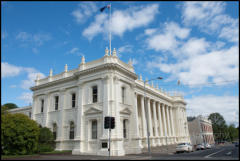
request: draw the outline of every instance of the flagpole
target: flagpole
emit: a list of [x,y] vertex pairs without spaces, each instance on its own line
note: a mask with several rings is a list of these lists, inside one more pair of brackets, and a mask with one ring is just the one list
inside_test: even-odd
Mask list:
[[110,56],[111,54],[111,2],[110,5],[110,14],[109,19],[110,17],[109,24],[109,34],[110,32],[109,39],[109,43],[110,47],[109,45],[110,51]]

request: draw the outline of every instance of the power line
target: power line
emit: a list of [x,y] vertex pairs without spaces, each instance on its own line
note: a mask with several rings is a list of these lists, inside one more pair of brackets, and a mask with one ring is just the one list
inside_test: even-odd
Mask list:
[[[211,82],[207,83],[201,83],[197,84],[199,83],[193,84],[180,84],[179,86],[198,86],[211,85],[215,85],[226,84],[230,84],[232,82],[236,82],[240,80],[228,80],[226,81],[221,81],[217,82],[213,83],[215,82],[209,83]],[[168,84],[164,85],[160,85],[163,86],[177,86],[179,85],[177,84]]]

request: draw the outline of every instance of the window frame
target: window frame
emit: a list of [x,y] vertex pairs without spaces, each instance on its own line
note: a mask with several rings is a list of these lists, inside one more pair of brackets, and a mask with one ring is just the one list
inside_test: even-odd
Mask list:
[[53,137],[55,141],[57,138],[57,124],[55,123],[53,123]]
[[123,138],[126,139],[128,138],[127,131],[127,125],[128,119],[124,119],[123,122]]
[[[95,85],[93,86],[92,87],[92,103],[97,103],[98,101],[98,87],[99,86]],[[96,89],[96,94],[94,91],[95,87]]]
[[74,139],[75,135],[74,137],[75,127],[73,120],[72,122],[71,120],[70,124],[69,135],[69,139]]
[[41,99],[41,113],[45,112],[44,111],[44,99]]
[[[76,107],[76,93],[73,93],[71,95],[72,96],[72,100],[71,100],[72,101],[72,108],[75,108]],[[73,97],[74,96],[74,97]],[[74,99],[73,99],[74,98]]]
[[[55,106],[55,111],[57,111],[59,106],[59,96],[58,95],[54,97],[54,106]],[[58,98],[56,99],[56,98]],[[57,101],[56,101],[57,100]]]
[[126,89],[123,85],[121,88],[121,92],[122,102],[124,105],[125,101],[125,93]]
[[[96,120],[92,120],[91,123],[91,139],[95,140],[98,139],[98,121]],[[96,124],[94,127],[94,122]]]

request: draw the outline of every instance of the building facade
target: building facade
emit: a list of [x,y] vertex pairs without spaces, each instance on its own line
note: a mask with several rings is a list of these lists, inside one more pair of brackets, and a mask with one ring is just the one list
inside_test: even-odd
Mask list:
[[85,63],[85,59],[83,56],[78,68],[69,71],[66,64],[64,72],[53,76],[52,70],[47,78],[41,79],[37,77],[35,86],[31,88],[33,92],[32,119],[37,121],[41,125],[52,129],[57,142],[56,146],[56,150],[72,150],[72,154],[108,155],[108,146],[109,130],[104,128],[104,117],[109,116],[115,117],[115,128],[111,130],[111,156],[122,156],[126,154],[132,154],[141,153],[142,149],[147,147],[147,127],[146,119],[149,118],[148,122],[150,137],[150,145],[154,147],[163,145],[174,144],[182,142],[190,142],[186,113],[186,104],[182,96],[172,96],[152,84],[153,85],[146,84],[146,107],[144,107],[144,82],[141,77],[138,79],[131,62],[127,63],[122,62],[117,56],[115,49],[110,56],[107,48],[103,57],[94,61]]
[[189,133],[191,141],[192,144],[195,145],[204,143],[213,144],[215,143],[213,133],[211,120],[210,120],[207,118],[200,115],[194,119],[190,121],[188,121]]

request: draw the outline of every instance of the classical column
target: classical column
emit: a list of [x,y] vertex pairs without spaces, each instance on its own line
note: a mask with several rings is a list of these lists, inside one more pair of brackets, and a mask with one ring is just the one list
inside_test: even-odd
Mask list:
[[143,136],[145,139],[147,137],[147,133],[146,122],[145,110],[144,103],[144,96],[141,96],[141,108],[142,122]]
[[32,117],[30,118],[36,121],[36,117],[35,117],[37,113],[38,104],[37,97],[37,96],[33,94],[32,98],[33,100],[31,114],[32,112]]
[[153,112],[153,115],[154,125],[155,139],[154,139],[156,143],[157,139],[155,138],[159,136],[157,127],[157,123],[156,110],[156,103],[153,99],[153,110],[152,108]]
[[[166,105],[162,104],[162,113],[163,119],[164,131],[164,135],[166,138],[166,142],[167,140],[167,135],[168,137],[167,132],[166,119],[165,114],[165,110],[164,106]],[[167,144],[167,142],[164,143]]]
[[[60,107],[58,107],[60,111],[60,118],[61,118],[57,124],[57,139],[55,139],[61,142],[58,143],[60,143],[58,147],[56,144],[57,150],[63,150],[64,146],[64,142],[63,144],[62,140],[64,140],[64,130],[65,132],[64,122],[65,118],[64,117],[65,99],[65,95],[66,89],[64,88],[65,89],[60,89],[60,93],[59,91],[60,95],[59,98],[58,102],[59,100],[58,106]],[[59,135],[58,133],[59,131]]]
[[173,118],[173,114],[172,110],[173,112],[173,107],[171,107],[170,110],[171,117],[172,129],[173,136],[175,137],[175,126]]
[[165,106],[166,110],[165,108],[166,112],[167,122],[167,126],[168,136],[171,136],[170,124],[170,120],[169,115],[168,105]]
[[152,123],[152,119],[151,112],[150,103],[150,99],[147,99],[147,103],[148,113],[149,127],[150,137],[153,137],[153,129],[152,126],[153,128]]
[[82,117],[83,109],[82,107],[83,103],[83,84],[79,84],[78,86],[77,103],[77,110],[76,108],[77,116],[77,122],[75,123],[76,127],[76,131],[74,140],[75,140],[74,144],[74,148],[73,149],[72,154],[80,154],[81,150],[81,143],[83,140],[83,135],[84,137],[83,133],[84,125],[83,121],[84,121]]
[[[134,117],[131,119],[132,123],[132,127],[133,127],[131,132],[132,132],[133,139],[136,139],[136,142],[137,146],[143,147],[142,146],[140,139],[139,130],[138,110],[138,97],[137,93],[133,92],[134,99],[134,111],[132,116]],[[134,91],[134,89],[134,88],[131,89]]]
[[161,113],[162,113],[161,110],[160,103],[158,103],[158,109],[159,123],[159,135],[162,136],[163,136],[163,127]]
[[45,127],[50,127],[49,124],[48,119],[49,121],[49,118],[48,113],[51,105],[50,104],[50,93],[48,93],[50,92],[46,93],[46,106],[44,110],[45,112]]

